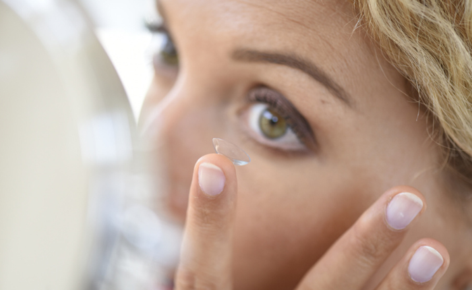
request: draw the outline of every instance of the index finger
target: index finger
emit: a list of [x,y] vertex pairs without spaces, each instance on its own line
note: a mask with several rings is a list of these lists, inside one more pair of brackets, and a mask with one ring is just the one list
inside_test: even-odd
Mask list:
[[180,290],[195,289],[231,289],[232,281],[231,271],[232,253],[232,226],[236,205],[237,184],[236,171],[232,162],[223,155],[215,154],[208,154],[198,160],[195,166],[190,192],[184,236],[182,245],[181,258],[177,272],[175,284],[175,288]]
[[425,200],[419,191],[410,187],[403,186],[393,188],[380,197],[332,247],[328,251],[314,267],[306,275],[297,289],[360,289],[400,243],[403,239],[412,221],[425,210]]

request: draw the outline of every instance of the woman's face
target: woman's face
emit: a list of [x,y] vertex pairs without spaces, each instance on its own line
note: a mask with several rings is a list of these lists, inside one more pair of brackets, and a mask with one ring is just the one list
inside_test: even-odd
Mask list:
[[359,24],[350,2],[327,0],[309,1],[231,0],[159,0],[160,11],[165,20],[165,26],[178,53],[178,64],[170,41],[155,57],[155,77],[143,109],[142,124],[155,135],[156,148],[162,155],[158,161],[166,177],[167,204],[176,218],[184,221],[193,166],[199,157],[213,151],[212,138],[217,137],[233,142],[245,150],[253,160],[249,165],[237,168],[239,190],[235,231],[234,266],[235,289],[291,289],[341,234],[355,222],[356,218],[386,190],[397,185],[411,185],[420,190],[427,199],[428,209],[401,245],[374,277],[370,285],[375,285],[413,242],[422,237],[436,238],[449,249],[452,264],[439,289],[451,281],[461,269],[469,255],[459,241],[465,241],[468,230],[458,206],[441,187],[441,177],[436,171],[439,153],[438,148],[429,138],[427,121],[421,109],[405,94],[408,90],[406,82],[370,41]]

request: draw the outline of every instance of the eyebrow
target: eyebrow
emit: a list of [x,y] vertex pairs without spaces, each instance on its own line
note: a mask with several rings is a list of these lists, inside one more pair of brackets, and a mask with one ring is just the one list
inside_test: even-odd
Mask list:
[[269,63],[284,65],[301,71],[307,74],[324,86],[336,97],[342,101],[350,107],[352,107],[353,102],[351,96],[324,71],[313,63],[299,56],[291,54],[286,54],[274,52],[265,52],[247,49],[235,49],[232,54],[232,59],[237,61]]

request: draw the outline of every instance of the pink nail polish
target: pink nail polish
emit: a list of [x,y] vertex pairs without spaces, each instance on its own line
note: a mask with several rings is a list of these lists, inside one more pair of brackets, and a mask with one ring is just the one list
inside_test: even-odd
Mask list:
[[199,185],[202,191],[208,195],[213,196],[220,194],[223,190],[225,183],[225,176],[222,170],[217,166],[211,163],[204,162],[199,165],[198,174],[198,179]]
[[386,214],[386,219],[389,225],[393,228],[398,230],[403,229],[410,224],[412,220],[416,217],[423,207],[423,201],[417,196],[411,193],[407,192],[403,192],[396,195],[390,202],[387,207]]

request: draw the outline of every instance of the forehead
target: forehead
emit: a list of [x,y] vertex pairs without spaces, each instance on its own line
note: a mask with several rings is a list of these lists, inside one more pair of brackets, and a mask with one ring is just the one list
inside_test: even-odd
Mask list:
[[230,33],[233,38],[239,36],[244,37],[246,42],[252,38],[260,43],[269,42],[272,46],[275,41],[284,42],[287,46],[291,44],[298,47],[312,42],[322,41],[330,45],[336,40],[338,35],[343,34],[350,35],[356,23],[352,5],[348,1],[328,0],[295,0],[285,1],[263,0],[160,0],[168,15],[168,20],[172,26],[178,26],[190,32],[203,31],[220,36],[224,36]]
[[344,17],[353,17],[352,4],[346,0],[291,0],[287,1],[277,0],[157,0],[166,6],[171,5],[175,5],[182,12],[191,13],[198,10],[201,11],[218,12],[218,15],[238,14],[244,16],[239,13],[243,12],[249,15],[253,13],[266,17],[281,18],[306,27],[307,22],[318,19],[330,19],[333,14]]

